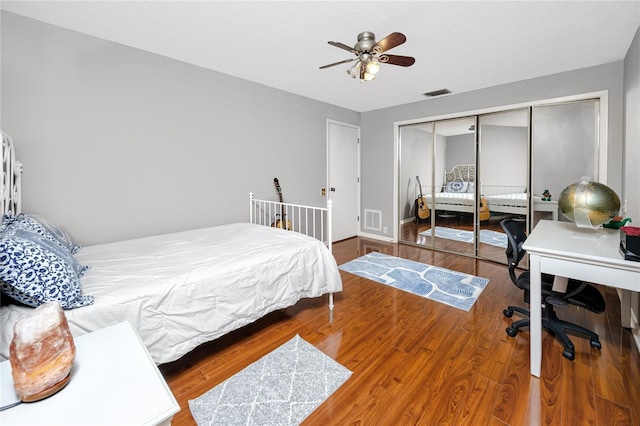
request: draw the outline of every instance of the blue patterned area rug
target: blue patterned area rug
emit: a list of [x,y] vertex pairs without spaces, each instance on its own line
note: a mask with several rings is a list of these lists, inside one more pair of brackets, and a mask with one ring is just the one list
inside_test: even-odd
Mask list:
[[298,425],[321,404],[351,376],[352,372],[297,335],[294,338],[199,397],[188,401],[192,416],[198,425]]
[[396,257],[376,252],[373,252],[339,266],[339,269],[433,300],[468,312],[490,280],[479,277],[406,259]]
[[[469,243],[473,242],[473,231],[469,231],[451,228],[435,226],[435,236],[437,237]],[[480,229],[480,242],[503,248],[507,248],[507,237],[505,233],[484,229]],[[431,236],[431,229],[419,233],[420,235]]]

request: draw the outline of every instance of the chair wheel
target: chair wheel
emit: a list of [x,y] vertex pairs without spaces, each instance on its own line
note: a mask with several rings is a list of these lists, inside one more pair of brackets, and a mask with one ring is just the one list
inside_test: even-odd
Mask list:
[[595,340],[591,339],[590,342],[591,347],[598,348],[596,349],[601,349],[601,344],[599,340]]
[[518,330],[514,328],[510,327],[507,327],[506,330],[507,334],[511,337],[515,337],[517,334]]
[[575,355],[573,351],[570,351],[565,349],[562,354],[564,357],[572,361],[575,359]]
[[510,318],[512,317],[513,313],[513,311],[508,309],[504,309],[503,312],[504,316]]

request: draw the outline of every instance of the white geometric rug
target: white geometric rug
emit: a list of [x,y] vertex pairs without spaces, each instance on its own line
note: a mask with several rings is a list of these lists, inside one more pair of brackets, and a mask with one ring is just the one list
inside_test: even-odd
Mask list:
[[[473,242],[473,231],[463,230],[445,227],[435,226],[435,236],[442,238],[469,243]],[[480,229],[480,242],[503,248],[507,248],[507,238],[505,233],[484,229]],[[431,236],[431,229],[419,233],[420,235]]]
[[375,252],[371,252],[347,263],[340,265],[339,269],[430,299],[468,312],[490,280],[468,274],[449,270],[410,260]]
[[297,335],[294,338],[199,397],[188,401],[192,415],[199,426],[208,425],[298,425],[321,404],[351,376],[352,372],[341,365]]

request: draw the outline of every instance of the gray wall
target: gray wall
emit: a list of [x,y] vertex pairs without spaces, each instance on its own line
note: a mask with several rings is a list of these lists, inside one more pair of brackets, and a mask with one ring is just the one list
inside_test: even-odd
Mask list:
[[358,125],[361,114],[219,73],[5,12],[1,13],[1,109],[0,126],[14,138],[17,156],[23,164],[23,211],[41,214],[69,231],[79,243],[85,245],[153,234],[247,220],[249,190],[261,197],[277,200],[272,178],[279,177],[285,201],[322,206],[325,202],[319,190],[326,185],[326,120],[331,119]]
[[[627,216],[633,218],[635,226],[640,226],[640,166],[640,118],[640,30],[638,30],[624,61],[624,105],[625,109],[624,142],[624,182],[622,199],[626,199],[628,211]],[[632,314],[636,321],[640,321],[640,293],[634,293],[631,302]],[[636,337],[637,343],[640,349],[640,324],[636,323],[633,332]]]
[[622,107],[623,61],[522,81],[456,95],[450,95],[395,107],[366,112],[362,114],[361,167],[362,192],[361,209],[382,210],[382,225],[388,227],[388,237],[392,237],[393,223],[393,193],[394,123],[399,122],[499,107],[599,91],[608,90],[609,101],[608,110],[608,185],[617,191],[621,191],[622,181]]

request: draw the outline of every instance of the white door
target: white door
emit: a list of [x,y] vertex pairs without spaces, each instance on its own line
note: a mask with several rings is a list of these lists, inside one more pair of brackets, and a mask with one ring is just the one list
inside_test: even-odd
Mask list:
[[337,241],[356,236],[358,232],[359,218],[359,143],[360,127],[329,120],[327,125],[328,141],[328,160],[327,195],[333,202],[333,221],[332,240]]

